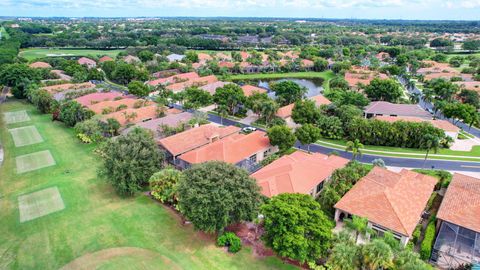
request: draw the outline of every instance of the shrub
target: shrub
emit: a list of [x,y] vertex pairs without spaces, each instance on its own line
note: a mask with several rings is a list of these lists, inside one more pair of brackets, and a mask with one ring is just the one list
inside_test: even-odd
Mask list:
[[266,166],[279,158],[279,155],[275,154],[273,154],[269,156],[264,159],[260,162],[261,166]]
[[112,113],[114,110],[112,107],[107,107],[102,109],[102,113],[103,115]]
[[436,197],[437,193],[435,191],[430,197],[427,203],[427,208],[428,210],[431,209],[433,203]]
[[421,233],[422,225],[420,224],[418,224],[415,229],[413,233],[412,234],[412,240],[414,244],[417,244],[418,241]]
[[88,144],[92,143],[92,139],[86,135],[82,133],[78,133],[77,136],[80,140],[83,143]]
[[425,231],[425,235],[420,248],[420,253],[421,259],[426,260],[430,258],[432,246],[434,241],[435,235],[435,218],[432,218],[429,223]]
[[228,251],[234,253],[238,252],[241,248],[241,242],[240,238],[233,233],[231,232],[227,232],[217,238],[217,245],[222,247],[224,246],[228,246]]
[[117,111],[117,112],[128,108],[128,106],[124,104],[122,104],[118,106],[115,111]]

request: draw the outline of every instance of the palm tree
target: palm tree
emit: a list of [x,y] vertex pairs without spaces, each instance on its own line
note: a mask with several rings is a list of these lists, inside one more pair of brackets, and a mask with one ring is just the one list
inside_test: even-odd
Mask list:
[[343,242],[335,245],[328,259],[327,263],[328,269],[335,270],[353,270],[358,269],[358,254],[359,248],[357,245],[347,242]]
[[223,105],[221,105],[217,107],[217,111],[221,119],[221,125],[223,125],[223,119],[227,117],[228,115],[228,110],[227,106]]
[[261,114],[265,121],[266,126],[268,127],[271,120],[275,115],[279,107],[278,103],[273,100],[269,99],[263,102],[262,103]]
[[420,94],[418,93],[411,93],[410,95],[409,93],[409,98],[411,103],[416,104],[419,102],[419,98]]
[[350,219],[345,219],[345,225],[347,229],[353,231],[355,234],[355,242],[356,244],[360,235],[366,236],[364,235],[375,233],[372,229],[368,227],[368,219],[356,216],[352,216],[352,218]]
[[424,159],[423,168],[424,168],[430,151],[433,150],[435,154],[436,153],[438,152],[440,145],[440,139],[436,136],[429,134],[425,134],[422,139],[420,143],[421,148],[426,150],[425,161]]
[[380,267],[383,269],[387,268],[393,265],[393,256],[394,258],[393,252],[388,244],[381,239],[375,239],[362,247],[363,264],[366,269],[375,270],[379,269]]
[[351,151],[352,153],[352,160],[355,160],[357,156],[361,156],[362,154],[361,149],[365,148],[364,147],[364,145],[357,139],[353,140],[355,141],[348,141],[346,145],[346,149],[344,149],[348,152]]

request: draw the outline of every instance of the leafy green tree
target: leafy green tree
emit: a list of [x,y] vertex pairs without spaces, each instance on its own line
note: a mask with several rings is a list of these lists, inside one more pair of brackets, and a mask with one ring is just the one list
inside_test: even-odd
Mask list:
[[37,71],[31,68],[24,64],[9,64],[1,67],[0,72],[0,84],[7,86],[12,88],[12,94],[17,98],[25,98],[27,93],[25,92],[30,84],[37,82],[41,79],[38,75]]
[[184,107],[187,109],[192,108],[196,109],[210,105],[213,101],[213,97],[211,96],[209,92],[203,90],[198,88],[199,87],[189,87],[183,92],[185,92],[185,96]]
[[274,91],[278,101],[283,106],[294,103],[300,100],[304,97],[307,92],[306,88],[292,81],[287,80],[280,82],[270,84],[270,88]]
[[104,132],[108,134],[111,137],[118,135],[118,130],[119,130],[121,126],[117,119],[112,118],[108,118],[104,126]]
[[116,65],[115,69],[112,74],[112,79],[121,84],[126,85],[132,81],[132,80],[137,79],[137,71],[136,67],[132,64],[128,64],[124,62],[118,62]]
[[188,51],[187,53],[186,51],[185,57],[187,60],[193,63],[195,63],[199,61],[198,54],[194,51]]
[[222,126],[223,124],[223,119],[227,118],[228,114],[228,107],[224,105],[219,105],[216,109],[216,110],[218,113],[220,117],[221,123]]
[[329,81],[329,87],[332,89],[349,90],[350,88],[348,83],[343,77],[337,76]]
[[442,110],[443,114],[447,117],[453,119],[453,122],[456,123],[461,120],[465,121],[463,122],[469,123],[476,114],[477,116],[477,111],[475,107],[469,104],[464,104],[456,102],[454,103],[450,103],[445,105],[445,106]]
[[76,123],[92,118],[94,114],[92,111],[85,108],[80,104],[74,100],[73,100],[62,103],[60,106],[59,119],[63,122],[68,126],[74,127]]
[[309,123],[311,124],[316,123],[317,120],[320,116],[320,111],[317,107],[314,101],[310,100],[302,100],[295,102],[294,108],[292,110],[292,118],[296,124],[304,124]]
[[223,231],[225,227],[233,223],[251,220],[256,217],[261,198],[256,181],[249,177],[248,172],[231,164],[215,161],[203,163],[192,167],[184,171],[184,177],[179,181],[178,188],[179,209],[185,216],[188,220],[192,222],[196,229],[208,232],[216,232]]
[[318,72],[321,72],[327,69],[328,65],[328,61],[323,58],[317,58],[315,59],[314,60],[314,70]]
[[381,101],[396,102],[402,97],[403,93],[401,86],[398,82],[392,79],[386,79],[374,78],[370,83],[365,89],[365,92],[369,99],[376,101]]
[[237,107],[245,102],[246,98],[241,87],[235,84],[228,84],[223,87],[217,88],[215,93],[213,97],[214,102],[218,105],[222,105],[227,107],[229,114],[233,115],[236,111]]
[[362,153],[361,149],[365,147],[364,146],[358,139],[353,140],[355,141],[348,141],[346,145],[346,149],[344,150],[352,152],[352,160],[355,160],[357,156],[361,156],[362,154]]
[[462,89],[459,95],[459,97],[462,101],[462,103],[469,104],[473,106],[478,109],[479,107],[480,109],[480,100],[479,93],[475,91],[464,89]]
[[441,79],[435,79],[428,81],[425,85],[424,94],[425,96],[425,90],[427,90],[427,94],[431,96],[435,99],[444,101],[451,102],[456,94],[459,90],[459,86],[451,82],[440,78]]
[[109,140],[102,146],[100,150],[103,161],[101,175],[110,182],[118,193],[122,195],[132,195],[141,190],[142,186],[148,183],[149,178],[156,172],[160,170],[164,161],[164,153],[160,151],[151,133],[144,129],[136,128],[125,135],[121,135],[114,140]]
[[342,126],[342,122],[339,117],[333,116],[328,116],[321,114],[317,119],[316,123],[317,127],[319,127],[321,131],[321,136],[325,138],[332,139],[340,139],[343,137],[344,133]]
[[149,182],[150,187],[152,196],[163,203],[166,203],[172,205],[176,205],[178,202],[178,197],[177,192],[178,184],[183,177],[183,173],[180,171],[172,167],[162,169],[161,171],[155,173],[150,177]]
[[145,62],[153,60],[154,56],[154,53],[148,50],[141,50],[137,55],[142,62]]
[[294,146],[296,139],[295,135],[289,127],[282,125],[284,126],[274,126],[269,129],[268,128],[267,134],[271,144],[275,146],[278,146],[280,151],[285,151],[289,149]]
[[38,84],[31,84],[28,88],[26,92],[27,97],[30,101],[33,105],[34,104],[41,113],[48,113],[52,112],[53,107],[57,106],[58,102],[45,90],[38,88]]
[[304,145],[307,145],[307,151],[310,152],[310,144],[314,143],[321,138],[321,133],[320,129],[312,124],[305,124],[300,127],[296,129],[295,134],[296,138]]
[[102,81],[104,78],[104,73],[102,71],[95,68],[93,68],[88,70],[87,78],[85,79],[89,80],[93,80]]
[[374,239],[362,247],[362,251],[361,251],[363,259],[363,264],[366,269],[375,270],[381,268],[385,269],[391,267],[393,263],[394,254],[389,245],[385,243],[382,239]]
[[472,51],[476,51],[480,49],[480,41],[478,40],[468,40],[464,42],[462,46],[464,50]]
[[268,202],[261,207],[261,211],[265,218],[264,223],[265,232],[264,237],[265,243],[281,256],[304,262],[308,260],[317,260],[320,256],[325,255],[330,246],[330,242],[332,238],[332,230],[334,226],[332,221],[328,219],[321,209],[319,204],[310,196],[305,194],[291,194],[285,193],[274,197]]
[[105,73],[107,77],[107,78],[112,79],[113,72],[115,71],[116,67],[116,63],[113,61],[106,61],[100,64],[101,68]]
[[151,90],[149,86],[140,81],[133,80],[135,81],[131,81],[128,85],[128,89],[129,93],[139,97],[145,97],[149,95],[150,91]]

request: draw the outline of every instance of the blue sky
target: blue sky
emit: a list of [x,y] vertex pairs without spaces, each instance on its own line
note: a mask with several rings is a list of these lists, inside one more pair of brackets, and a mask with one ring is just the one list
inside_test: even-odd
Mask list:
[[56,16],[79,17],[89,16],[110,17],[163,16],[200,16],[265,17],[338,18],[396,19],[419,19],[474,20],[480,20],[480,0],[329,0],[0,0],[0,16]]

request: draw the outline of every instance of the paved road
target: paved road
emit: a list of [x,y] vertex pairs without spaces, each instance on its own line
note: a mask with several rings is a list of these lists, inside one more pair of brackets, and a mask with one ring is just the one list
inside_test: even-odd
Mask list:
[[[429,102],[425,102],[422,97],[423,96],[422,91],[415,86],[412,88],[408,88],[406,87],[408,92],[418,94],[420,98],[418,103],[423,109],[427,110],[434,111],[434,106],[433,104]],[[470,128],[468,125],[460,121],[459,120],[456,124],[456,125],[466,131],[467,131],[478,138],[480,138],[480,129],[473,127]],[[440,111],[435,114],[436,119],[444,119],[449,121],[452,122],[452,119],[446,118]],[[405,85],[407,81],[404,78],[398,77],[399,82]]]
[[[423,159],[403,158],[387,157],[365,154],[358,158],[358,160],[364,163],[372,163],[373,159],[381,158],[387,166],[411,168],[431,168],[452,171],[457,171],[480,172],[480,162],[447,161],[439,160],[427,160],[425,163]],[[322,146],[315,144],[310,144],[310,152],[316,152],[325,154],[329,154],[334,151],[339,153],[339,155],[348,159],[352,159],[352,153]],[[218,124],[229,125],[233,125],[241,127],[245,127],[246,125],[230,119],[223,119],[219,116],[214,114],[208,114],[208,120]],[[296,148],[307,150],[307,146],[301,145],[298,141],[295,146]],[[183,108],[179,105],[174,105],[178,110]],[[186,111],[193,113],[195,111],[190,109]]]

